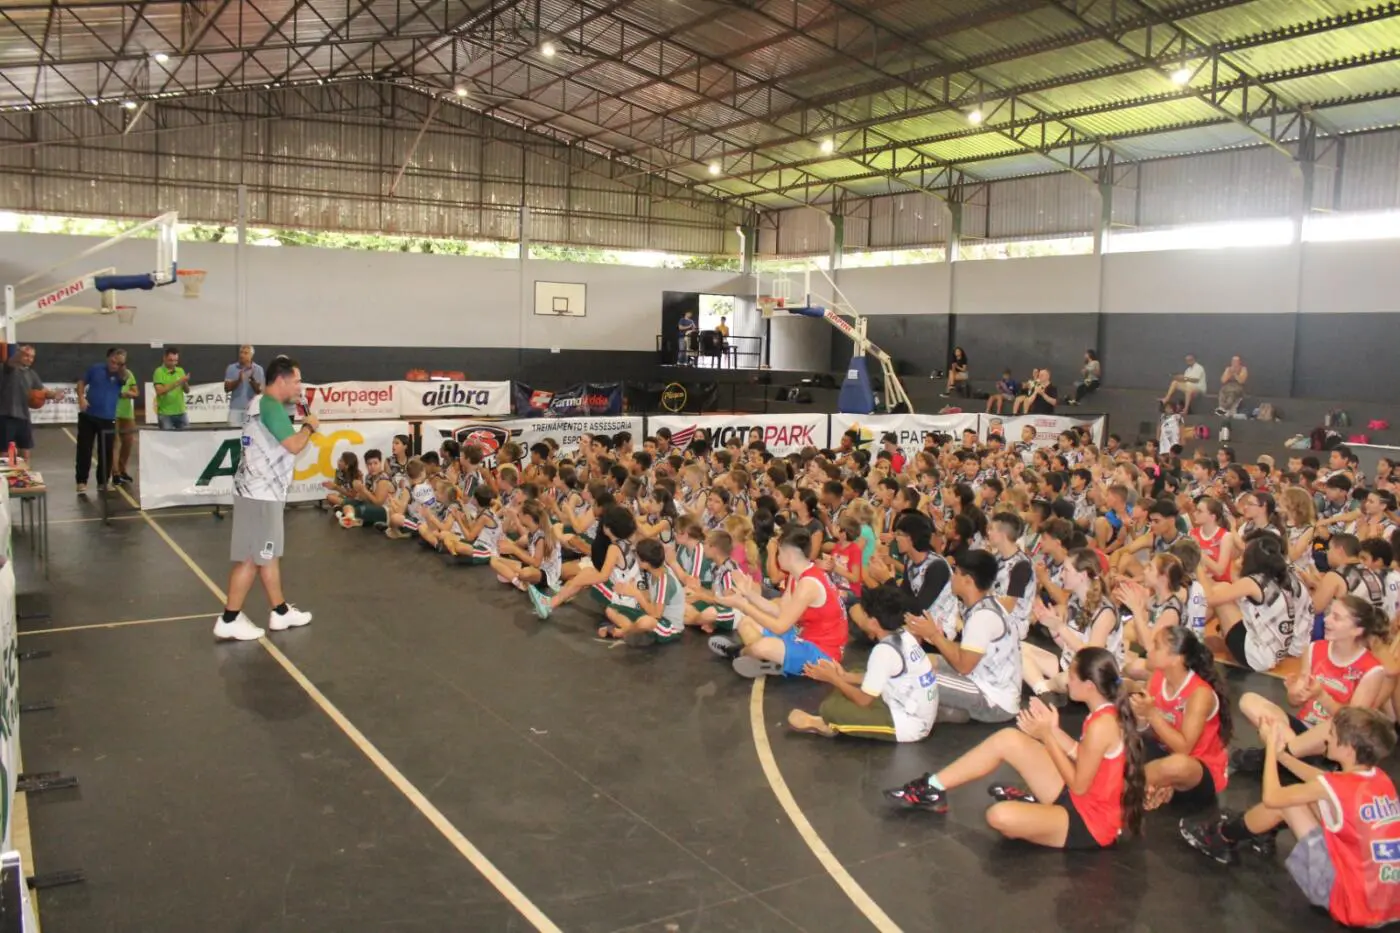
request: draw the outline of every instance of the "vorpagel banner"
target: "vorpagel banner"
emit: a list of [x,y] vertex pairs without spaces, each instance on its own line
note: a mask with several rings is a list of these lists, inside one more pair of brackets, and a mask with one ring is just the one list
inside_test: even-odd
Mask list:
[[623,408],[623,387],[621,383],[579,383],[557,392],[533,388],[517,381],[511,384],[513,414],[525,417],[571,418],[621,415]]
[[303,385],[306,409],[322,420],[341,420],[349,418],[372,418],[399,417],[402,394],[399,390],[400,382],[337,382],[327,384]]
[[496,382],[405,382],[393,383],[398,399],[397,416],[411,418],[438,418],[460,415],[476,417],[510,416],[511,412],[511,383],[506,381]]
[[1095,445],[1102,445],[1105,420],[1102,416],[1086,418],[1080,418],[1058,415],[1001,416],[984,414],[980,416],[979,440],[985,442],[990,433],[1000,433],[1008,445],[1020,442],[1023,426],[1030,425],[1035,429],[1036,435],[1033,443],[1035,447],[1052,446],[1062,432],[1082,425],[1089,426]]
[[653,435],[663,427],[672,431],[672,443],[683,450],[701,429],[708,431],[713,445],[718,448],[731,438],[737,438],[744,447],[753,440],[762,440],[773,456],[784,456],[807,447],[825,448],[829,446],[829,416],[823,413],[768,415],[651,416],[647,418],[647,431]]
[[[217,424],[228,423],[230,393],[224,390],[222,382],[189,385],[186,392],[186,412],[190,424]],[[144,383],[145,424],[154,425],[158,423],[157,410],[157,398],[154,383]]]
[[639,450],[644,438],[644,419],[640,417],[518,419],[503,421],[489,421],[469,419],[435,420],[422,422],[422,451],[439,449],[443,440],[452,439],[462,444],[474,443],[483,448],[489,462],[494,464],[496,453],[508,441],[519,443],[527,458],[529,446],[552,437],[562,453],[571,454],[576,451],[582,435],[606,435],[610,437],[624,431],[631,433]]
[[[178,506],[232,504],[233,478],[242,456],[241,430],[229,430],[144,432],[138,485],[141,509],[158,509]],[[401,421],[371,421],[348,423],[323,423],[296,461],[288,502],[314,501],[326,495],[322,483],[334,478],[337,460],[348,449],[363,459],[366,450],[376,448],[387,453],[396,434],[412,434],[409,423]]]
[[974,413],[964,414],[932,415],[903,414],[897,415],[860,415],[839,413],[831,415],[831,446],[836,449],[842,436],[849,430],[855,430],[858,436],[856,442],[857,449],[868,449],[873,456],[880,450],[883,436],[888,433],[896,434],[900,448],[909,456],[923,448],[924,435],[928,433],[950,435],[957,441],[966,428],[977,432],[980,416]]
[[40,408],[30,410],[31,423],[36,425],[75,424],[78,419],[79,410],[76,383],[61,383],[45,382],[45,388],[61,391],[62,395],[56,399],[49,400]]

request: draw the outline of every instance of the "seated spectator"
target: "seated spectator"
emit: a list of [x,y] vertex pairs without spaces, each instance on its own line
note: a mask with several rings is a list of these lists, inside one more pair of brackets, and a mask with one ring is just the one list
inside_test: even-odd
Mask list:
[[1002,414],[1006,403],[1011,402],[1014,406],[1019,386],[1017,382],[1012,376],[1011,371],[1008,369],[1003,372],[987,402],[986,412]]
[[963,394],[967,393],[969,374],[969,367],[967,355],[962,347],[955,347],[948,369],[947,380],[943,397],[947,397],[956,390]]
[[1101,364],[1094,349],[1087,349],[1085,353],[1084,365],[1081,370],[1081,379],[1075,383],[1073,392],[1067,402],[1071,405],[1077,405],[1087,396],[1098,388],[1101,380]]
[[1207,384],[1205,370],[1192,354],[1187,354],[1185,358],[1186,366],[1181,374],[1173,376],[1168,391],[1160,400],[1161,405],[1168,405],[1175,394],[1181,391],[1184,401],[1184,411],[1189,413],[1191,404],[1195,397],[1206,392]]
[[1040,369],[1036,387],[1030,395],[1030,399],[1027,409],[1027,413],[1034,414],[1053,415],[1058,401],[1058,391],[1053,383],[1050,370],[1046,369]]
[[1249,373],[1240,356],[1232,356],[1229,366],[1222,373],[1215,414],[1226,417],[1233,417],[1244,398],[1245,392],[1244,386],[1248,379]]

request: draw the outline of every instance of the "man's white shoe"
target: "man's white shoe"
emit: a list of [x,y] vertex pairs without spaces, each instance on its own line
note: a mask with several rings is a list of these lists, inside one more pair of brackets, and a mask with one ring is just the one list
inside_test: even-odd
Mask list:
[[251,641],[260,639],[264,634],[264,630],[258,627],[244,614],[240,612],[236,619],[231,622],[226,622],[221,617],[216,620],[213,632],[217,640],[230,640]]
[[312,622],[312,613],[300,610],[289,604],[286,614],[279,614],[274,611],[270,614],[268,627],[273,631],[281,631],[291,628],[304,626]]

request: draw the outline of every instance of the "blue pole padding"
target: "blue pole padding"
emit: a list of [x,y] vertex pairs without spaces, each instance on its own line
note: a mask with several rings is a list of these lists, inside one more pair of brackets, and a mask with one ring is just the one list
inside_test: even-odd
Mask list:
[[156,285],[154,273],[143,273],[145,274],[107,275],[94,277],[94,287],[99,291],[152,290]]

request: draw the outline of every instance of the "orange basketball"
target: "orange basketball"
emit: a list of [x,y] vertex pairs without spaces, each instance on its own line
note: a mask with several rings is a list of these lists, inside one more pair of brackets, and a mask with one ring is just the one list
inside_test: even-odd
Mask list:
[[45,405],[47,398],[45,390],[40,389],[32,390],[28,393],[28,404],[31,409],[37,409],[41,408]]

